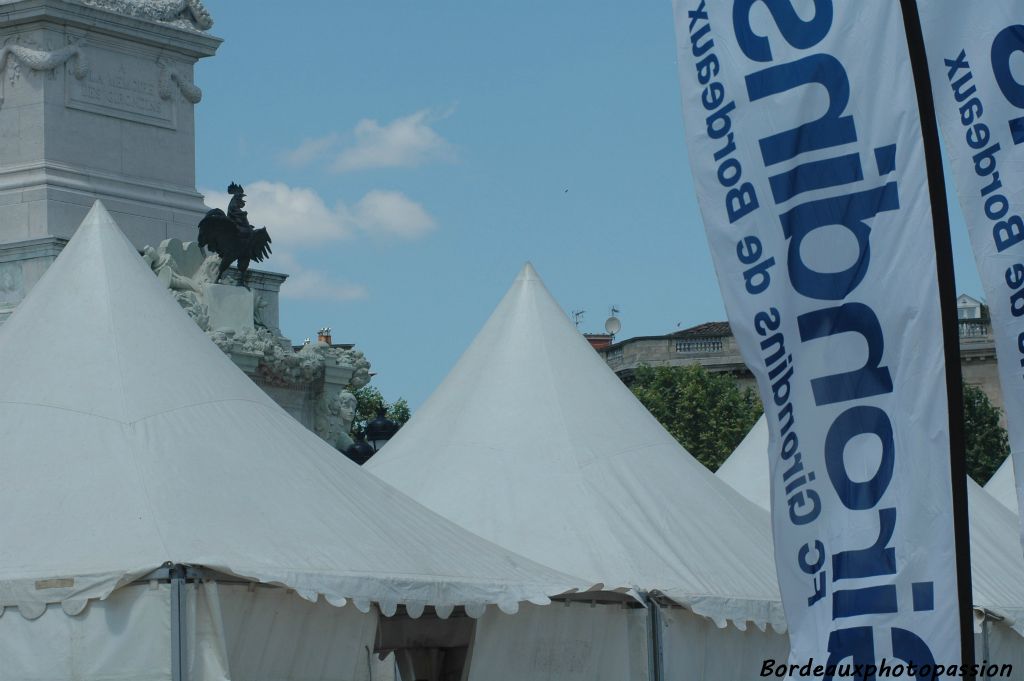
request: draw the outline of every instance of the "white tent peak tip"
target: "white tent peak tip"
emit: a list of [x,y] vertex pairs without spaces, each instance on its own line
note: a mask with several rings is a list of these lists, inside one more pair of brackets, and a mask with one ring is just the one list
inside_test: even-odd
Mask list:
[[[96,200],[91,207],[79,226],[71,236],[64,251],[73,250],[74,244],[102,237],[112,238],[117,237],[124,245],[127,251],[137,255],[138,251],[125,234],[116,220],[111,214],[101,200]],[[107,254],[109,246],[99,247],[99,253],[103,255]]]
[[91,207],[81,224],[79,229],[99,226],[116,228],[121,231],[116,221],[111,215],[101,200],[96,200]]
[[520,281],[541,281],[540,277],[533,265],[531,261],[526,261],[522,267],[516,279]]

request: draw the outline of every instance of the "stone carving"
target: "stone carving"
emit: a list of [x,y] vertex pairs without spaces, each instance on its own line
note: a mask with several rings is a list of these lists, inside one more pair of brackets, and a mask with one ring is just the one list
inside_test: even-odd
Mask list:
[[355,443],[349,434],[357,410],[357,400],[354,394],[346,390],[338,390],[318,401],[316,407],[314,429],[317,435],[343,453]]
[[143,258],[164,285],[170,289],[179,303],[204,331],[210,331],[209,318],[202,292],[204,285],[212,282],[220,265],[220,259],[217,255],[204,256],[195,242],[184,243],[176,239],[169,239],[161,242],[157,249],[147,245],[143,250]]
[[345,385],[355,390],[369,383],[369,363],[361,351],[354,349],[333,348],[325,343],[308,343],[296,352],[268,330],[258,328],[254,331],[241,334],[210,334],[213,339],[222,349],[239,351],[261,355],[257,371],[260,378],[271,385],[287,386],[308,383],[322,379],[327,369],[344,369],[351,373]]
[[[81,80],[88,76],[90,69],[83,50],[85,42],[83,38],[76,42],[59,49],[49,51],[18,44],[7,44],[0,48],[0,73],[8,69],[8,63],[13,64],[9,71],[9,78],[12,84],[20,77],[22,66],[36,72],[47,72],[52,71],[70,60],[74,60],[72,72],[76,79]],[[0,105],[5,97],[0,91]]]
[[257,297],[254,309],[255,329],[212,329],[204,291],[216,278],[222,261],[216,254],[205,257],[195,242],[167,239],[157,247],[147,246],[143,249],[143,259],[197,324],[223,352],[251,368],[246,371],[263,384],[286,388],[301,388],[309,391],[313,416],[312,429],[320,437],[342,452],[353,444],[349,434],[356,408],[355,391],[370,382],[370,363],[360,350],[333,347],[326,342],[307,343],[297,351],[277,330],[268,328],[261,320],[266,318],[269,300]]
[[269,309],[270,301],[268,297],[259,293],[255,298],[254,307],[254,326],[258,328],[264,328],[272,331],[276,330],[270,323]]
[[212,17],[205,8],[201,0],[78,0],[81,4],[112,12],[193,30],[206,31],[213,27]]
[[200,102],[202,98],[202,90],[197,86],[186,80],[163,60],[159,60],[160,72],[158,83],[158,91],[160,98],[166,101],[171,99],[173,95],[172,83],[175,85],[185,100],[192,104]]

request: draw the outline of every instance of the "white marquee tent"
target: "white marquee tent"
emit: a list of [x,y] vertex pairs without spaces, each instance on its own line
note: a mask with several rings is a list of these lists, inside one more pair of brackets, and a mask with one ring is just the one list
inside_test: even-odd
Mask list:
[[403,604],[413,618],[430,605],[444,618],[459,605],[475,616],[495,608],[511,613],[524,601],[541,604],[581,582],[503,550],[431,512],[348,461],[280,409],[201,333],[147,268],[99,202],[63,252],[0,332],[0,679],[345,679],[366,679],[377,626],[375,604],[387,615]]
[[451,373],[407,424],[365,467],[418,501],[477,534],[549,566],[603,584],[606,589],[623,589],[642,594],[657,591],[681,607],[661,610],[665,677],[684,678],[721,680],[753,678],[765,657],[784,658],[788,648],[777,587],[766,514],[721,482],[691,457],[655,420],[579,334],[528,263]]
[[1018,514],[1018,503],[1015,485],[1015,476],[1013,468],[1012,457],[1007,457],[990,479],[984,486],[985,491],[1015,514]]
[[[1014,678],[1024,678],[1024,557],[1020,548],[1017,517],[968,477],[973,593],[977,627],[980,633],[977,657],[980,661],[987,652],[987,659],[1000,664],[1012,663],[1016,671]],[[767,512],[770,508],[769,462],[768,456],[769,431],[766,419],[763,415],[729,458],[722,464],[716,475]]]

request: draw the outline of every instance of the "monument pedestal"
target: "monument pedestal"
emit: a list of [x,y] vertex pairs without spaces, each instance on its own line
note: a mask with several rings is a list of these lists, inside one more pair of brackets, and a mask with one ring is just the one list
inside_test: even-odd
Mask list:
[[0,70],[0,244],[52,236],[68,239],[98,198],[138,249],[170,237],[194,238],[195,226],[206,210],[202,197],[195,189],[194,108],[203,94],[193,83],[193,68],[198,59],[213,55],[222,40],[204,32],[209,18],[167,11],[156,3],[115,0],[18,0],[4,2],[0,21],[0,41],[6,54]]
[[206,284],[203,288],[204,299],[207,307],[210,329],[215,332],[232,332],[241,333],[254,330],[254,296],[252,292],[244,287],[220,284]]
[[8,244],[0,244],[0,325],[8,318],[15,308],[53,262],[66,244],[68,240],[55,237],[45,237]]

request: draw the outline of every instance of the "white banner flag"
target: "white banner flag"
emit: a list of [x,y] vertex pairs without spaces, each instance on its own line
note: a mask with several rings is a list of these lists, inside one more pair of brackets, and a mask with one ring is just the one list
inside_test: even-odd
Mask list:
[[935,106],[988,304],[996,347],[1000,380],[1020,503],[1024,468],[1024,221],[1024,4],[1019,0],[987,0],[982,4],[952,0],[918,2],[932,82]]
[[778,576],[790,630],[791,652],[787,673],[795,677],[886,676],[950,679],[963,673],[955,565],[947,391],[932,216],[918,107],[900,2],[879,0],[833,3],[829,0],[674,0],[678,57],[689,156],[705,225],[729,319],[746,362],[756,376],[771,429],[772,518]]

